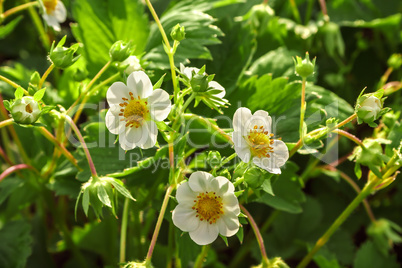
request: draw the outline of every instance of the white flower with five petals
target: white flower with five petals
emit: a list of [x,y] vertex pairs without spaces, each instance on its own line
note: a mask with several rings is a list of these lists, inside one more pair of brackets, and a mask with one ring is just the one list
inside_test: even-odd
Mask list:
[[235,188],[231,182],[226,178],[221,176],[215,177],[206,172],[198,171],[192,174],[189,179],[180,185],[177,190],[176,198],[179,203],[173,211],[172,218],[175,225],[181,230],[185,232],[189,232],[191,239],[196,243],[200,245],[206,245],[212,243],[220,234],[227,237],[233,236],[239,229],[239,222],[238,217],[240,210],[238,200],[234,193]]
[[49,26],[53,27],[55,31],[60,31],[61,29],[60,27],[60,23],[62,23],[66,20],[67,14],[66,8],[65,7],[63,3],[59,0],[42,0],[43,13],[42,16],[43,18]]
[[280,167],[283,166],[289,157],[289,152],[287,146],[283,141],[273,139],[274,134],[271,133],[272,120],[267,111],[258,110],[252,115],[250,110],[247,108],[238,108],[234,115],[233,122],[234,131],[233,134],[233,139],[235,151],[242,161],[248,163],[252,160],[254,164],[274,174],[280,174],[281,172]]
[[161,89],[157,89],[153,90],[152,84],[148,76],[142,71],[138,71],[130,74],[127,80],[127,85],[121,82],[116,82],[111,85],[107,92],[107,101],[110,107],[106,115],[106,125],[110,132],[119,136],[119,142],[122,149],[127,150],[133,149],[137,146],[143,149],[147,149],[153,147],[156,143],[158,130],[155,121],[162,121],[166,119],[171,109],[171,102],[168,93]]

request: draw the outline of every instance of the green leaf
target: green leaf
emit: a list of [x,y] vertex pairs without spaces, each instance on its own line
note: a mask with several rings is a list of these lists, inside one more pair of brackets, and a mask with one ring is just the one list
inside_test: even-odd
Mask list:
[[24,16],[19,16],[17,17],[5,25],[0,27],[0,40],[3,39],[12,32],[21,20],[23,17]]
[[73,34],[79,42],[84,43],[83,54],[89,64],[88,69],[90,73],[96,74],[109,59],[109,49],[115,41],[121,40],[125,42],[131,41],[136,48],[135,54],[140,55],[144,50],[145,44],[149,33],[147,16],[144,10],[144,5],[142,1],[136,0],[109,0],[105,1],[100,4],[98,0],[82,0],[72,2],[72,11],[73,17],[77,23],[71,27]]
[[6,223],[1,227],[0,232],[0,267],[5,267],[22,268],[26,267],[26,263],[28,258],[32,252],[31,247],[33,240],[31,236],[31,227],[29,223],[21,220],[19,221],[10,221]]
[[11,106],[10,101],[6,100],[3,100],[3,104],[5,108],[7,111],[11,112]]
[[396,268],[400,267],[397,261],[396,255],[391,255],[387,257],[383,256],[376,248],[373,242],[367,240],[360,248],[357,252],[356,256],[354,261],[353,268],[374,268],[383,267],[392,268]]
[[23,89],[20,87],[18,87],[15,92],[15,99],[21,99],[23,97],[24,93]]
[[163,74],[159,80],[158,79],[157,83],[154,84],[153,88],[154,90],[160,88],[163,82],[165,75],[166,77],[166,72],[165,74]]
[[166,122],[162,121],[155,121],[155,122],[157,126],[160,131],[171,131],[175,132],[172,128],[168,126]]
[[116,179],[113,179],[111,182],[114,187],[115,187],[118,192],[127,198],[132,199],[130,200],[136,201],[132,196],[130,192],[126,189],[121,181]]
[[47,88],[43,88],[39,90],[34,94],[34,96],[33,97],[35,101],[40,101],[43,97],[45,93],[46,89]]
[[302,213],[302,208],[301,203],[305,202],[305,197],[300,185],[297,179],[298,175],[295,173],[298,168],[294,163],[288,161],[285,169],[284,167],[283,172],[272,186],[275,197],[268,193],[262,195],[254,201],[265,204],[279,210],[285,211],[291,213]]
[[89,207],[90,197],[89,188],[86,188],[84,191],[83,195],[82,206],[86,216],[88,216],[88,211]]
[[236,235],[239,240],[240,244],[241,244],[243,243],[244,233],[243,227],[240,227],[237,233],[236,234]]
[[341,267],[337,260],[335,255],[326,248],[325,246],[319,250],[314,256],[314,261],[319,267],[320,268],[341,268]]
[[105,189],[103,185],[98,185],[97,190],[97,195],[99,199],[103,204],[107,206],[112,207],[111,202],[106,190]]
[[262,183],[261,187],[263,191],[273,196],[275,196],[274,192],[273,192],[271,183],[271,179],[267,179]]

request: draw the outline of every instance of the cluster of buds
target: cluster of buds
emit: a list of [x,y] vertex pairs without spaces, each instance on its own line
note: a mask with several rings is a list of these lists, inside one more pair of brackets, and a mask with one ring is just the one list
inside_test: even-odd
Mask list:
[[89,205],[92,205],[96,216],[99,218],[103,216],[102,210],[104,206],[105,206],[111,209],[112,213],[116,216],[115,210],[117,199],[117,193],[119,193],[125,197],[130,199],[135,200],[131,195],[129,191],[125,188],[123,183],[119,180],[114,178],[108,177],[91,177],[88,182],[83,184],[81,190],[80,195],[77,199],[77,205],[81,195],[83,196],[82,200],[82,204],[85,214],[88,216]]

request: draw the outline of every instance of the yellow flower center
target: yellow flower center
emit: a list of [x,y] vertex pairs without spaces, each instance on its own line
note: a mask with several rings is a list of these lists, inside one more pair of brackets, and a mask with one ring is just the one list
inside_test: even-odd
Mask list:
[[29,103],[27,106],[26,104],[25,110],[26,112],[31,113],[33,112],[32,108]]
[[196,200],[194,200],[195,205],[191,208],[196,211],[197,215],[196,215],[200,220],[201,221],[205,220],[211,224],[216,222],[216,220],[220,218],[220,215],[223,215],[223,206],[222,199],[219,195],[218,197],[215,192],[205,192],[207,193],[202,193],[198,195]]
[[123,108],[120,111],[119,115],[125,117],[120,121],[125,121],[126,123],[126,127],[134,127],[138,128],[138,127],[143,125],[144,121],[148,118],[149,114],[149,112],[146,99],[142,99],[138,95],[138,99],[134,98],[133,94],[134,93],[130,92],[130,100],[126,98],[122,98],[123,102],[118,105]]
[[266,132],[263,126],[258,127],[256,124],[250,131],[250,132],[246,139],[250,147],[252,155],[259,158],[264,157],[270,157],[270,153],[274,152],[272,147],[271,146],[274,142],[272,138],[273,134],[269,134],[267,130]]
[[47,15],[48,14],[49,14],[53,12],[55,10],[58,0],[43,0],[43,3],[45,7]]

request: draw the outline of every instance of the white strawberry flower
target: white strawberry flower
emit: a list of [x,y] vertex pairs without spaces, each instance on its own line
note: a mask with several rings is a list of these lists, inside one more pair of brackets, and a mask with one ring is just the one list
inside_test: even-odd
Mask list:
[[247,108],[238,108],[234,115],[233,122],[234,130],[233,135],[234,149],[241,160],[247,163],[252,160],[254,164],[274,174],[280,174],[281,172],[280,167],[283,166],[289,157],[289,152],[287,146],[283,141],[273,139],[274,134],[271,133],[271,128],[272,120],[267,111],[258,110],[252,115],[250,110]]
[[60,25],[60,23],[62,23],[66,20],[67,14],[66,8],[65,7],[62,1],[58,0],[42,0],[42,4],[43,12],[42,16],[43,18],[49,26],[54,27],[52,28],[56,31],[60,31],[61,30]]
[[147,149],[153,147],[156,143],[158,129],[155,122],[162,121],[166,119],[171,109],[171,102],[168,93],[161,89],[157,89],[153,90],[152,84],[148,76],[142,71],[138,71],[130,74],[127,80],[127,85],[121,82],[116,82],[111,85],[107,92],[107,101],[110,107],[106,115],[106,125],[110,132],[119,136],[119,142],[122,149],[127,150],[133,149],[137,146],[143,149]]
[[129,56],[127,59],[120,63],[120,66],[124,66],[125,68],[124,73],[129,74],[130,74],[135,71],[139,71],[141,70],[141,66],[140,61],[136,56],[132,55],[133,56]]
[[219,234],[228,237],[232,236],[238,232],[240,224],[238,218],[240,211],[238,200],[234,193],[235,188],[231,182],[226,178],[221,176],[215,177],[206,172],[197,171],[190,176],[189,180],[179,185],[177,189],[176,198],[179,203],[173,211],[172,215],[173,223],[181,230],[185,232],[189,232],[191,239],[196,243],[200,245],[206,245],[215,241]]

